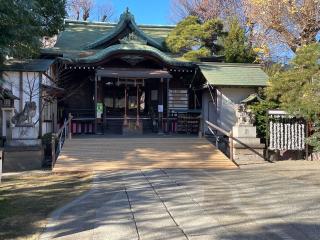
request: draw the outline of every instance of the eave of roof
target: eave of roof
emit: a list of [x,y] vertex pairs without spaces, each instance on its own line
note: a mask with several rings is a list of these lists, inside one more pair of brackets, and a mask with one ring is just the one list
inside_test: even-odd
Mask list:
[[131,79],[129,78],[138,79],[147,79],[158,78],[171,79],[172,75],[166,70],[156,69],[145,69],[147,68],[141,69],[134,69],[134,70],[130,68],[109,68],[105,69],[98,69],[96,72],[97,76],[115,78],[120,79],[118,78]]
[[121,44],[113,45],[107,48],[101,50],[90,56],[78,58],[59,58],[64,61],[75,64],[89,64],[96,63],[102,61],[106,59],[112,55],[119,53],[124,53],[145,54],[150,55],[157,58],[161,60],[169,65],[184,67],[196,67],[195,63],[179,61],[169,56],[163,52],[158,49],[148,45],[136,44],[131,43],[129,44]]
[[0,66],[0,71],[7,71],[26,72],[44,72],[48,70],[49,68],[55,61],[54,59],[29,59],[27,60],[10,60],[6,61],[3,65]]
[[248,86],[252,87],[267,86],[267,82],[268,78],[267,74],[262,70],[260,65],[254,64],[248,64],[226,63],[197,63],[200,69],[208,84],[219,86],[235,86],[244,87]]
[[264,100],[258,96],[260,95],[256,94],[258,93],[254,93],[248,96],[248,97],[241,101],[241,103],[248,104],[254,102],[260,102]]

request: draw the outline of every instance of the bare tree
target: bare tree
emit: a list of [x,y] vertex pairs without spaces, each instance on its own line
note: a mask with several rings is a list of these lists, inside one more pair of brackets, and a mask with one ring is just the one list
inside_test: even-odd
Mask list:
[[68,8],[69,16],[76,19],[76,20],[80,20],[80,17],[82,17],[82,20],[86,21],[89,19],[90,15],[91,12],[94,6],[94,0],[69,0],[68,3]]
[[110,3],[103,3],[105,4],[97,5],[96,4],[96,9],[98,21],[105,22],[109,21],[110,19],[114,14],[114,8],[112,4]]
[[94,0],[83,0],[82,3],[82,19],[85,21],[87,21],[90,16],[90,13],[94,5]]
[[320,30],[320,1],[316,0],[244,0],[245,11],[248,18],[251,22],[255,24],[256,38],[261,41],[262,40],[277,44],[281,43],[287,45],[294,53],[301,46],[312,43],[316,41],[316,37]]
[[242,0],[172,0],[172,5],[171,9],[174,20],[180,20],[185,17],[191,15],[198,16],[202,21],[206,21],[206,20],[215,18],[226,19],[230,17],[235,17],[242,18],[243,16]]
[[86,21],[94,15],[94,18],[99,21],[105,22],[109,20],[112,16],[114,13],[114,8],[110,0],[106,1],[102,4],[96,4],[94,0],[68,0],[68,9],[69,17],[73,18],[77,20],[81,20]]

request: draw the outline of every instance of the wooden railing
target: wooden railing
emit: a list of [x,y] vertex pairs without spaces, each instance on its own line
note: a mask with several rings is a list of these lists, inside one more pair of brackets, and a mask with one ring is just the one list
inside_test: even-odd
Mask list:
[[232,130],[231,132],[229,132],[214,124],[206,120],[205,123],[207,124],[208,128],[211,132],[212,133],[214,134],[213,129],[221,133],[229,138],[229,152],[230,150],[229,154],[230,156],[229,158],[233,161],[234,161],[233,158],[233,139],[234,139],[232,134]]
[[68,119],[65,119],[63,126],[55,133],[52,134],[51,147],[52,151],[51,155],[52,159],[52,169],[53,169],[56,163],[56,161],[58,157],[67,138],[70,140],[72,139],[71,122],[72,124],[72,116],[73,115],[69,114]]
[[208,126],[208,128],[212,133],[212,129],[214,129],[220,132],[229,138],[229,139],[230,159],[238,165],[234,160],[233,156],[234,142],[235,142],[241,145],[247,149],[251,151],[256,154],[262,158],[266,158],[250,146],[243,142],[238,138],[235,138],[233,135],[232,131],[229,132],[223,129],[208,121],[205,121]]

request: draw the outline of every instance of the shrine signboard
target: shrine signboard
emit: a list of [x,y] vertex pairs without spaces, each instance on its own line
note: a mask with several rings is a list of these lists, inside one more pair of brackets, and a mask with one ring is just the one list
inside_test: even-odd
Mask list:
[[103,110],[103,103],[97,103],[96,115],[98,115],[95,117],[99,119],[102,118]]

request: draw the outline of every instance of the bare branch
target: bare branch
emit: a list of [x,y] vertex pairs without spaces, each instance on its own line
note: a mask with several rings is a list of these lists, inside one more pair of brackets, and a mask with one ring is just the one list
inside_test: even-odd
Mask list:
[[96,5],[96,12],[98,20],[98,21],[105,22],[109,21],[114,14],[115,11],[113,5],[110,3],[103,3],[105,4]]
[[67,5],[68,5],[67,9],[69,14],[69,17],[74,18],[77,20],[80,20],[80,16],[82,16],[82,20],[86,21],[89,19],[90,15],[91,12],[94,6],[94,0],[69,0]]

